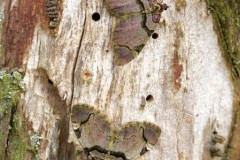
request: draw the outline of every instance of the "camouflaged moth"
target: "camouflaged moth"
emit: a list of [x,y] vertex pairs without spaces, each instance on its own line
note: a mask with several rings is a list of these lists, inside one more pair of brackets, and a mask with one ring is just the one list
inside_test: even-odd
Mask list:
[[122,66],[128,63],[138,55],[143,48],[146,42],[153,33],[156,27],[160,20],[161,13],[169,7],[166,4],[161,2],[158,0],[104,0],[104,3],[111,15],[117,17],[117,26],[116,24],[112,40],[114,53],[114,60],[115,64]]
[[96,110],[92,107],[82,104],[84,105],[77,105],[73,106],[72,111],[71,120],[73,127],[75,133],[79,141],[83,147],[84,151],[87,156],[87,160],[130,160],[135,159],[146,153],[150,148],[152,146],[156,144],[161,133],[160,128],[156,125],[152,123],[148,122],[130,122],[124,125],[119,129],[114,129],[110,122],[107,119],[106,115]]

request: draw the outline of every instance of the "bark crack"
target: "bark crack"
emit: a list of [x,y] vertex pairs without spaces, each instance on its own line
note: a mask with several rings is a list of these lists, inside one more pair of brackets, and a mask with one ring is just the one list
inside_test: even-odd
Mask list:
[[83,38],[85,34],[86,19],[86,13],[85,16],[84,20],[83,27],[82,35],[81,35],[78,47],[76,54],[77,54],[73,67],[72,78],[72,93],[70,102],[70,106],[72,106],[72,104],[74,93],[74,85],[75,83],[74,78],[74,74],[76,71],[77,63],[79,56],[80,52],[79,54],[82,44]]
[[5,156],[4,154],[5,159],[8,159],[8,149],[9,145],[8,145],[10,138],[12,130],[14,126],[14,122],[13,121],[14,115],[16,111],[17,110],[13,108],[13,107],[12,105],[11,114],[11,115],[9,123],[9,130],[8,128],[9,131],[8,132],[6,144],[5,151]]

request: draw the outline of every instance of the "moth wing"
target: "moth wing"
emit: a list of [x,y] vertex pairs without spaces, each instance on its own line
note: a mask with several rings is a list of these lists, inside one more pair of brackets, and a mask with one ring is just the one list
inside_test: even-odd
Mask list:
[[126,159],[133,159],[139,157],[141,152],[144,147],[145,149],[145,143],[143,135],[143,130],[140,126],[133,123],[132,124],[128,124],[119,131],[117,133],[116,137],[117,137],[114,141],[112,146],[112,150],[116,151],[114,152],[120,152],[125,154]]
[[115,55],[114,56],[114,60],[117,65],[124,65],[128,63],[137,56],[144,46],[146,42],[151,36],[155,29],[157,25],[158,24],[153,22],[153,15],[151,14],[142,13],[137,15],[132,16],[122,19],[120,19],[116,26],[113,36],[113,47]]
[[117,152],[121,152],[125,154],[126,159],[134,159],[142,155],[148,151],[149,147],[149,145],[151,146],[156,144],[160,135],[160,131],[161,132],[159,127],[151,123],[142,123],[137,122],[133,123],[129,123],[124,126],[118,133],[116,137],[117,137],[114,141],[113,145],[113,150]]
[[161,133],[161,129],[156,125],[152,123],[148,122],[144,122],[146,123],[143,123],[142,127],[144,128],[144,132],[143,135],[145,139],[147,142],[147,149],[149,149],[153,146],[158,142],[158,138],[159,138]]
[[108,147],[110,140],[110,136],[111,128],[110,124],[106,119],[106,117],[95,110],[93,108],[86,105],[74,105],[72,111],[71,120],[73,125],[74,131],[83,147],[84,148],[91,148],[95,146],[99,146],[103,148],[108,148]]
[[108,11],[109,9],[110,14],[115,16],[119,16],[131,13],[139,13],[141,10],[140,6],[137,4],[136,0],[104,0],[105,6],[106,4]]
[[158,23],[159,22],[161,17],[161,13],[153,13],[153,14],[152,18],[153,22]]
[[156,10],[152,12],[153,18],[154,19],[152,19],[154,23],[159,23],[161,17],[161,13],[169,7],[167,4],[158,2],[157,0],[148,0],[149,2],[150,8],[155,8],[157,6],[161,9]]

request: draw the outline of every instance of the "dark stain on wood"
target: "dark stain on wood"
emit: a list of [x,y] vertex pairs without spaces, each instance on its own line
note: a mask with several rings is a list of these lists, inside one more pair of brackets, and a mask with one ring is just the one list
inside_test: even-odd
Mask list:
[[183,67],[181,63],[181,61],[179,55],[179,49],[182,37],[183,37],[183,32],[181,28],[180,23],[176,23],[176,28],[175,30],[176,34],[176,38],[174,44],[174,46],[175,50],[174,48],[173,63],[173,78],[174,88],[177,92],[180,89],[181,85],[181,75],[183,71]]
[[[63,100],[59,94],[57,87],[56,87],[52,84],[48,82],[49,76],[48,78],[47,72],[43,69],[39,69],[38,71],[38,75],[36,75],[36,79],[40,79],[42,86],[42,92],[45,93],[45,97],[48,102],[48,104],[52,107],[54,116],[55,115],[60,117],[59,118],[56,122],[55,128],[52,130],[57,132],[52,134],[57,136],[59,132],[58,142],[59,141],[57,154],[56,154],[52,152],[50,153],[50,157],[54,156],[55,159],[72,159],[73,153],[74,153],[73,149],[74,149],[72,144],[70,144],[67,142],[69,134],[69,120],[70,116],[69,115],[70,111],[70,107],[68,107],[65,100]],[[45,146],[47,144],[46,143],[50,143],[45,141]],[[51,145],[55,145],[57,144],[50,144],[51,147]],[[54,143],[54,141],[50,142],[53,143]]]
[[177,11],[181,11],[183,9],[184,11],[187,5],[186,0],[174,0],[175,2],[175,8]]
[[181,76],[183,69],[183,67],[181,63],[180,65],[179,56],[177,52],[174,53],[173,64],[173,74],[174,84],[174,88],[177,90],[179,90],[181,86]]
[[92,71],[90,71],[86,69],[86,70],[83,71],[83,75],[82,76],[84,80],[87,80],[89,79],[94,75],[90,72]]
[[45,15],[45,11],[44,0],[22,0],[14,1],[10,0],[6,2],[4,12],[4,17],[3,36],[2,34],[4,49],[4,58],[0,67],[4,67],[10,69],[18,67],[20,68],[23,64],[23,60],[25,56],[28,52],[31,44],[34,31],[36,24],[40,21],[46,21]]
[[143,110],[144,110],[146,104],[146,100],[144,96],[141,97],[140,109]]

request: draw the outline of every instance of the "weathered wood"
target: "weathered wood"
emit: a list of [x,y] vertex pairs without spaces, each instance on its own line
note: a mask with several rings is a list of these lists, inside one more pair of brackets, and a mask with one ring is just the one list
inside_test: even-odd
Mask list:
[[[232,121],[232,113],[234,105],[234,85],[231,79],[231,72],[224,57],[224,53],[218,40],[218,35],[215,31],[213,17],[209,11],[205,1],[179,0],[172,1],[168,0],[163,1],[169,6],[168,10],[163,12],[161,20],[156,30],[158,38],[149,40],[139,55],[129,63],[120,67],[113,64],[112,33],[117,20],[110,15],[101,0],[86,1],[82,0],[66,0],[59,3],[61,15],[58,27],[52,28],[48,27],[49,22],[43,1],[33,2],[29,4],[36,3],[39,8],[32,10],[33,18],[30,24],[31,29],[27,35],[23,36],[23,41],[28,36],[27,41],[23,42],[17,41],[17,46],[21,48],[19,55],[14,45],[5,50],[5,55],[1,54],[3,66],[11,68],[17,67],[24,68],[25,72],[24,80],[26,88],[21,100],[21,111],[27,120],[29,142],[32,142],[30,137],[38,137],[37,153],[36,157],[43,159],[81,159],[82,147],[73,131],[70,120],[71,106],[78,104],[88,104],[104,112],[116,127],[130,121],[147,121],[157,124],[162,130],[159,142],[150,151],[140,158],[145,160],[208,159],[223,152],[227,143]],[[10,5],[8,12],[18,4],[26,4],[27,0],[19,0],[11,5],[11,1],[0,5]],[[96,21],[92,20],[92,13],[100,13],[100,20]],[[4,24],[15,24],[15,20],[11,21],[11,14],[7,13],[9,17]],[[11,61],[9,56],[11,52],[16,53],[15,60]],[[14,34],[12,39],[5,41],[7,45],[18,36]],[[20,25],[20,29],[26,25],[23,18]],[[215,137],[225,137],[223,142]],[[28,7],[24,13],[30,14]],[[22,13],[23,17],[28,18]]]
[[43,13],[44,13],[42,9],[44,8],[43,3],[44,5],[44,0],[40,0],[26,1],[27,0],[10,1],[4,0],[4,20],[3,31],[4,33],[1,39],[4,46],[4,55],[1,61],[1,67],[5,67],[11,69],[18,68],[22,67],[24,59],[28,54],[29,46],[32,42],[33,35],[36,24],[40,21],[45,22],[40,18],[44,17]]

